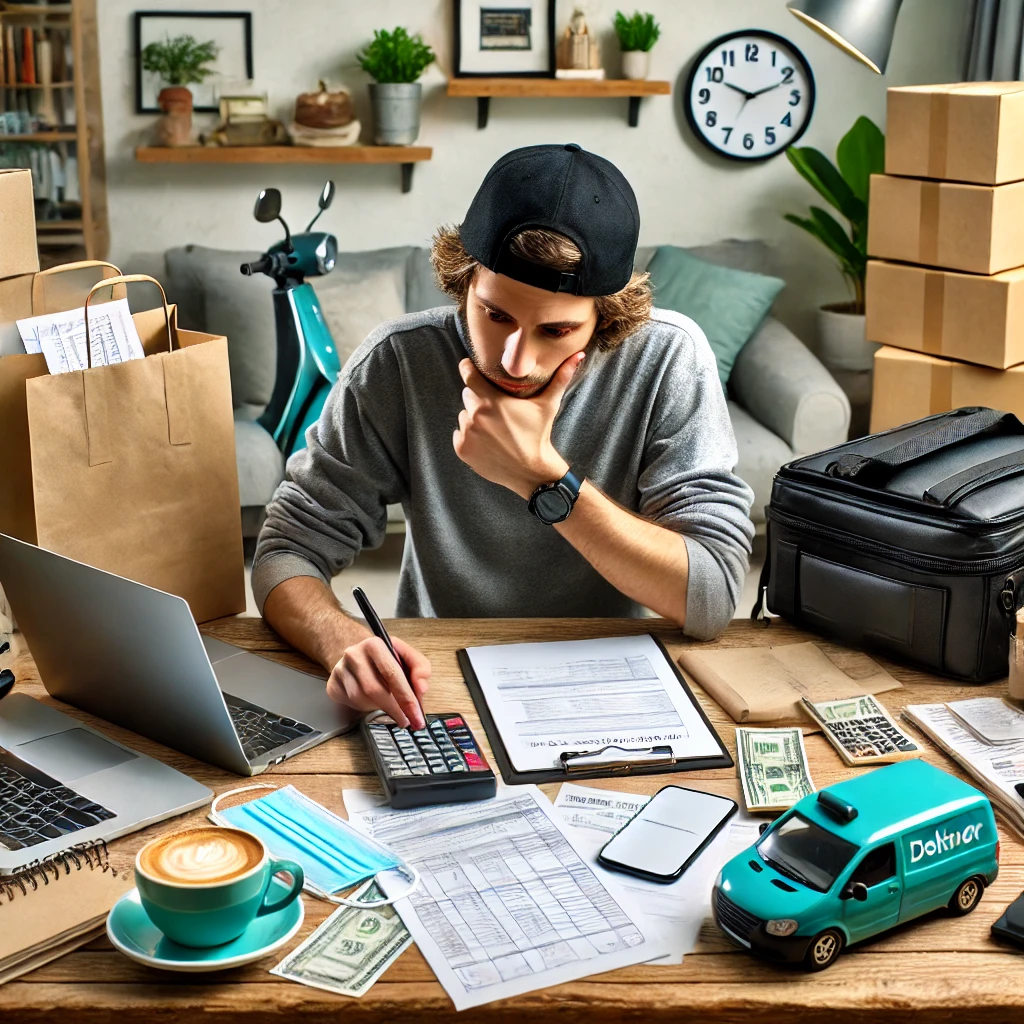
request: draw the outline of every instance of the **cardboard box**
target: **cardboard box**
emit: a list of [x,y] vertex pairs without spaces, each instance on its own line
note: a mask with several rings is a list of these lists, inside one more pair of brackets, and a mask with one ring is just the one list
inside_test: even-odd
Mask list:
[[875,353],[874,388],[870,429],[873,434],[930,415],[965,406],[984,406],[1012,413],[1024,420],[1024,366],[1000,370],[942,359],[932,356],[884,346]]
[[26,169],[0,169],[0,279],[33,273],[39,270],[31,172]]
[[1024,181],[996,186],[984,186],[933,181],[884,175],[871,175],[868,226],[868,254],[873,257],[990,275],[1024,265]]
[[933,178],[982,184],[999,184],[1024,179],[1024,83],[1019,82],[981,82],[889,88],[885,166],[886,174]]
[[869,341],[1002,369],[1024,362],[1024,267],[989,276],[967,274],[873,260],[868,263],[866,287],[866,336]]

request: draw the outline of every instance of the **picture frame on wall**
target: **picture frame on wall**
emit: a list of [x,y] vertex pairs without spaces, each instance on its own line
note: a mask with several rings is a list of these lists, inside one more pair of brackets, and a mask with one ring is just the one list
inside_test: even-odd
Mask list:
[[454,74],[458,77],[508,76],[525,77],[554,77],[556,62],[555,37],[555,0],[454,0]]
[[217,59],[210,65],[214,72],[201,83],[193,83],[188,86],[193,96],[193,109],[197,112],[218,112],[217,90],[220,83],[254,79],[251,12],[237,11],[136,11],[134,17],[135,93],[136,113],[160,113],[157,97],[164,84],[158,75],[143,69],[141,53],[148,44],[183,35],[191,35],[199,42],[213,41],[218,47]]

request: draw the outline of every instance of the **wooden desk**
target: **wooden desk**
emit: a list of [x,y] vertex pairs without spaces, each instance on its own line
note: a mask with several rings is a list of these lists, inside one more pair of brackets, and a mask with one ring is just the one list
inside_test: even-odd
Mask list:
[[[973,914],[959,920],[936,914],[846,952],[832,968],[814,976],[764,963],[735,948],[708,922],[698,949],[678,966],[635,966],[463,1012],[458,1021],[557,1021],[561,1024],[596,1024],[603,1021],[743,1022],[828,1021],[922,1021],[970,1022],[1020,1020],[1024,1007],[1024,956],[990,941],[989,926],[1024,887],[1024,846],[1001,825],[1001,874]],[[452,1005],[415,946],[408,950],[360,1001],[336,996],[277,979],[267,971],[284,954],[216,975],[170,974],[144,968],[115,952],[105,938],[0,988],[0,1020],[5,1024],[46,1021],[105,1022],[172,1021],[324,1022],[328,1021],[409,1022],[456,1018]],[[652,631],[674,652],[684,644],[680,632],[661,620],[408,620],[393,623],[393,630],[429,655],[435,671],[426,709],[466,711],[480,739],[484,738],[457,666],[454,650],[465,645],[532,640],[575,639]],[[375,777],[357,736],[330,741],[271,770],[276,782],[290,783],[342,814],[342,787],[375,788]],[[187,772],[219,792],[241,784],[236,777],[61,705],[62,709]],[[906,688],[880,696],[894,713],[907,703],[949,700],[1000,689],[959,686],[887,663]],[[211,634],[301,667],[304,663],[258,620],[232,618],[204,628]],[[732,624],[718,646],[745,646],[799,641],[807,636],[777,621],[769,630],[743,621]],[[851,774],[821,734],[806,737],[813,781],[823,787]],[[126,860],[151,836],[203,820],[204,812],[196,812],[113,843],[113,857]],[[686,784],[740,797],[734,769],[685,775]],[[652,793],[667,782],[664,776],[596,782],[597,786]],[[26,655],[17,666],[19,689],[49,702]],[[715,704],[700,694],[711,720],[734,752],[733,724]],[[305,896],[307,917],[297,945],[333,908]],[[950,771],[953,765],[940,753],[929,750],[928,759]]]

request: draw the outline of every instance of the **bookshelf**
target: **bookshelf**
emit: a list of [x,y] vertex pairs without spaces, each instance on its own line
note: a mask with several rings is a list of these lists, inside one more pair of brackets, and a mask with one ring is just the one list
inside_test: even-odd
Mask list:
[[109,246],[98,51],[97,0],[70,0],[54,3],[0,2],[0,166],[32,167],[36,186],[37,236],[42,267],[79,259],[105,259]]

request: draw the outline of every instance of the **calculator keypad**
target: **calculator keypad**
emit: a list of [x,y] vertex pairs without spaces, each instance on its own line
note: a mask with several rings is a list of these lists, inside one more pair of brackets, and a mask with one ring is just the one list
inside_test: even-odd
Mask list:
[[434,775],[455,775],[469,772],[489,770],[464,720],[459,716],[427,716],[426,728],[419,730],[411,730],[399,727],[388,720],[369,723],[368,730],[388,773],[397,778]]

